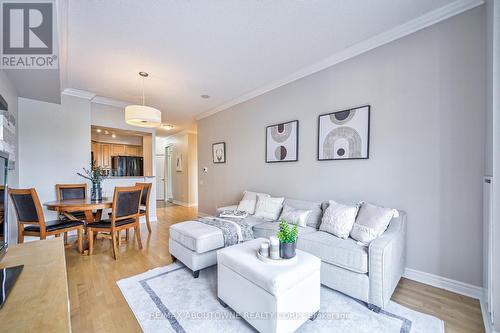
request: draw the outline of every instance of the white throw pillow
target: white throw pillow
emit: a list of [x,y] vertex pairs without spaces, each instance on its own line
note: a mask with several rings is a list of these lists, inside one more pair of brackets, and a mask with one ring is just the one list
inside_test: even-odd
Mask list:
[[258,196],[255,212],[255,216],[258,217],[267,219],[272,220],[277,220],[280,214],[284,200],[283,196],[279,198],[270,197]]
[[346,205],[340,204],[334,201],[330,200],[327,209],[325,210],[319,230],[327,232],[332,234],[338,237],[343,239],[347,239],[352,229],[355,222],[359,207],[358,205]]
[[285,204],[283,208],[283,210],[279,219],[282,220],[282,219],[286,220],[287,223],[292,224],[298,224],[298,226],[302,227],[306,227],[307,225],[307,219],[311,210],[306,210],[296,209]]
[[256,205],[258,196],[269,197],[269,195],[267,194],[248,191],[244,191],[244,193],[243,197],[238,206],[237,210],[246,212],[249,214],[254,214],[255,212]]
[[351,237],[360,242],[367,245],[372,241],[382,235],[387,228],[391,220],[396,215],[397,211],[393,209],[374,205],[362,202],[354,225],[351,232]]

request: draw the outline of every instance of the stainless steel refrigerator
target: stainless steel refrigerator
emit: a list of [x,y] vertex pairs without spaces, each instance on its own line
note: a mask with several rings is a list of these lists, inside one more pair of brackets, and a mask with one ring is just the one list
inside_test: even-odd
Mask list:
[[112,156],[112,174],[115,176],[143,176],[143,157],[117,156]]

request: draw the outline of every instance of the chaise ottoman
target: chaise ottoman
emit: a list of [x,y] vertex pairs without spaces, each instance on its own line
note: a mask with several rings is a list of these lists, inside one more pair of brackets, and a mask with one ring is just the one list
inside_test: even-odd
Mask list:
[[219,228],[196,221],[187,221],[170,226],[169,247],[169,251],[173,258],[179,260],[193,271],[193,276],[197,278],[201,269],[217,264],[217,259],[216,250],[224,247],[224,239],[223,234]]
[[260,238],[222,249],[217,251],[218,289],[217,293],[222,305],[230,307],[241,316],[258,331],[263,333],[274,332],[284,333],[293,332],[309,319],[314,319],[320,308],[320,276],[321,260],[315,256],[297,249],[297,257],[291,261],[284,264],[264,262],[257,258],[256,252],[265,238]]

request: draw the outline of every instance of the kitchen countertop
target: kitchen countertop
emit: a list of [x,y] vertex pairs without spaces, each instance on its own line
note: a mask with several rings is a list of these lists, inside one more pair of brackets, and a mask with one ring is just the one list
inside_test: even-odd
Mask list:
[[110,176],[106,178],[109,179],[128,179],[141,178],[139,179],[148,178],[155,178],[155,176]]

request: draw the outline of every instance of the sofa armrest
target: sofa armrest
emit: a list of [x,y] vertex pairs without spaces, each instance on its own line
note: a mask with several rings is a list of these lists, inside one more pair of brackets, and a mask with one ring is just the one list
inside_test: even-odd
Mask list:
[[236,210],[238,206],[239,205],[233,205],[229,206],[221,207],[217,208],[216,213],[218,214],[223,211],[226,210]]
[[405,269],[406,255],[406,222],[407,216],[405,212],[399,211],[399,217],[393,218],[388,228],[383,235],[369,244],[369,278],[370,284],[369,303],[378,307],[384,308],[390,299]]

